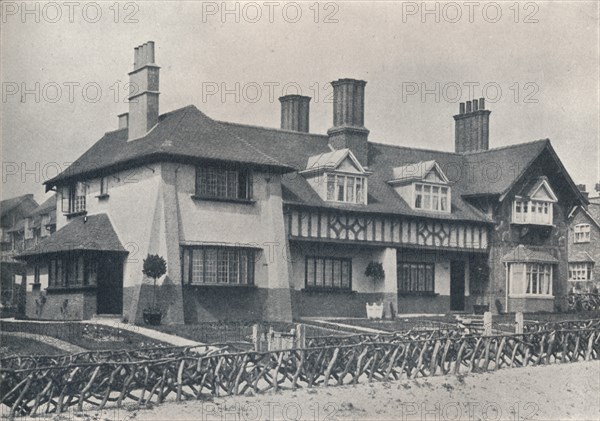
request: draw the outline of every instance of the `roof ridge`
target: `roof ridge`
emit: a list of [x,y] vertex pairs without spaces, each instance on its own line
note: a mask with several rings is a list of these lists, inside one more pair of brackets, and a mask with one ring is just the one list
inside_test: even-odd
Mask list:
[[291,134],[295,134],[305,136],[314,136],[327,138],[328,136],[325,134],[314,133],[304,132],[297,131],[271,127],[256,125],[242,123],[225,121],[221,120],[213,120],[221,124],[223,124],[249,128],[266,130]]
[[[409,149],[414,150],[428,152],[432,152],[444,154],[449,154],[458,156],[462,156],[464,154],[450,151],[445,151],[427,148],[423,148],[413,147],[401,145],[397,145],[381,142],[376,142],[369,140],[368,143],[373,145],[377,145],[386,147],[397,148]],[[436,159],[431,159],[434,161]]]
[[493,151],[503,150],[505,149],[516,148],[521,146],[530,145],[535,143],[550,142],[550,138],[541,138],[543,139],[539,139],[531,141],[502,146],[485,150],[479,151],[464,152],[459,154],[460,155],[471,155],[490,152]]

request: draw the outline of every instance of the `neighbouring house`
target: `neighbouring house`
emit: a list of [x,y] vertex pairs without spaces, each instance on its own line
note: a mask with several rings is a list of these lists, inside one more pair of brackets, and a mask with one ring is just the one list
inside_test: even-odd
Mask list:
[[[386,313],[435,313],[489,308],[495,311],[554,311],[564,308],[568,268],[567,244],[569,211],[588,202],[570,178],[548,139],[489,149],[489,112],[483,99],[463,102],[455,119],[455,153],[415,148],[417,139],[387,139],[406,147],[371,140],[364,119],[366,81],[344,78],[333,82],[333,124],[326,134],[309,133],[309,97],[294,95],[281,97],[281,127],[276,129],[212,120],[193,105],[159,114],[159,68],[155,62],[154,43],[149,42],[135,49],[129,112],[119,116],[119,128],[104,135],[68,169],[44,184],[57,192],[57,231],[21,256],[30,266],[46,268],[39,287],[28,289],[28,313],[31,317],[86,319],[98,314],[118,314],[132,322],[140,322],[144,308],[152,302],[152,281],[142,276],[142,262],[147,253],[163,255],[167,262],[167,273],[159,282],[159,302],[165,323],[195,323],[208,320],[290,320],[301,317],[364,316],[366,303],[382,302]],[[385,274],[382,280],[364,275],[370,262],[381,263]]]
[[[600,197],[595,198],[590,198],[587,206],[579,206],[574,209],[569,216],[569,235],[568,239],[569,245],[568,255],[569,263],[569,270],[568,277],[569,285],[569,291],[576,292],[597,292],[600,287],[600,263],[600,238]],[[585,190],[585,185],[578,185],[580,189],[586,197],[588,193]]]
[[3,314],[7,312],[13,313],[17,306],[18,288],[25,276],[25,265],[23,261],[15,260],[14,256],[25,249],[25,240],[23,230],[25,223],[25,217],[38,206],[37,202],[33,199],[33,193],[24,195],[0,201],[1,224],[0,222],[1,234],[0,271],[1,276],[0,291],[0,304]]

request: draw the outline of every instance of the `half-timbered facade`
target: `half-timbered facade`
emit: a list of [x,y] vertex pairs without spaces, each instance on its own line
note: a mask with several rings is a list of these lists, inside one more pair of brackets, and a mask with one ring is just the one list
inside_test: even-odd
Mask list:
[[[297,317],[364,316],[366,303],[383,302],[386,315],[400,313],[439,313],[489,307],[494,311],[556,310],[565,288],[567,265],[565,234],[567,210],[585,201],[562,166],[548,139],[489,150],[489,113],[482,99],[462,104],[456,117],[455,152],[431,151],[370,141],[364,118],[366,81],[342,78],[334,82],[333,124],[326,134],[309,133],[309,97],[290,95],[281,98],[281,128],[275,129],[212,120],[192,105],[160,115],[158,111],[158,67],[155,63],[153,42],[136,48],[132,80],[139,89],[130,98],[129,112],[119,116],[119,130],[109,132],[64,172],[45,184],[58,192],[57,232],[22,257],[32,264],[48,264],[51,275],[47,285],[31,293],[30,299],[39,304],[33,317],[50,318],[64,317],[85,318],[108,311],[138,322],[151,297],[151,284],[141,273],[142,260],[148,253],[164,255],[169,270],[160,283],[160,303],[166,323],[251,319],[290,320]],[[384,271],[383,279],[367,276],[366,267],[379,263]]]

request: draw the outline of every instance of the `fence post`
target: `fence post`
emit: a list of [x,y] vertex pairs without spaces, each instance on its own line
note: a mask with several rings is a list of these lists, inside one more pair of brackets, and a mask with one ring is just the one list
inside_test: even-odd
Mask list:
[[484,312],[483,325],[484,332],[484,336],[491,336],[492,334],[492,313],[488,311],[489,312]]
[[259,324],[254,324],[252,328],[252,335],[254,346],[254,348],[256,352],[260,352],[262,351],[261,347],[262,337],[261,325]]
[[295,348],[305,348],[305,325],[300,323],[296,325],[296,333],[295,344]]
[[515,334],[521,335],[523,334],[524,326],[524,320],[523,313],[518,311],[515,315]]

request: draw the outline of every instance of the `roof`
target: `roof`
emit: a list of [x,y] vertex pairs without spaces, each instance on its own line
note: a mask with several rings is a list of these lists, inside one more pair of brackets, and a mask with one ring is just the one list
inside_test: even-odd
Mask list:
[[435,160],[431,160],[427,161],[423,161],[404,165],[399,167],[393,168],[393,181],[401,182],[405,182],[413,180],[424,180],[431,171],[435,169],[441,181],[448,182],[447,178]]
[[76,251],[95,251],[128,252],[121,243],[110,221],[109,217],[105,214],[94,214],[96,215],[82,216],[74,218],[66,225],[41,241],[36,246],[21,253],[17,258],[25,258],[52,253]]
[[28,217],[32,217],[40,215],[44,215],[56,210],[56,206],[57,200],[56,194],[54,194],[46,200],[34,210],[28,214]]
[[94,174],[103,169],[130,165],[137,162],[147,164],[150,160],[181,159],[228,161],[273,168],[283,171],[290,171],[291,169],[247,142],[243,137],[230,130],[224,125],[208,117],[194,106],[190,105],[186,107],[161,115],[158,124],[142,138],[128,141],[126,128],[107,133],[63,172],[45,182],[47,189],[76,176]]
[[3,200],[0,203],[0,215],[3,216],[10,211],[22,203],[27,200],[31,200],[33,202],[37,204],[33,198],[33,194],[26,194],[19,196]]
[[579,262],[577,263],[589,262],[593,263],[595,262],[593,258],[587,252],[583,251],[579,251],[572,254],[569,258],[569,262]]
[[15,223],[12,227],[6,230],[8,233],[24,231],[25,225],[25,219],[21,219]]
[[519,245],[512,250],[510,252],[503,256],[502,261],[509,263],[511,262],[520,263],[546,263],[557,264],[558,260],[553,256],[547,252],[537,250],[527,247],[523,245]]

